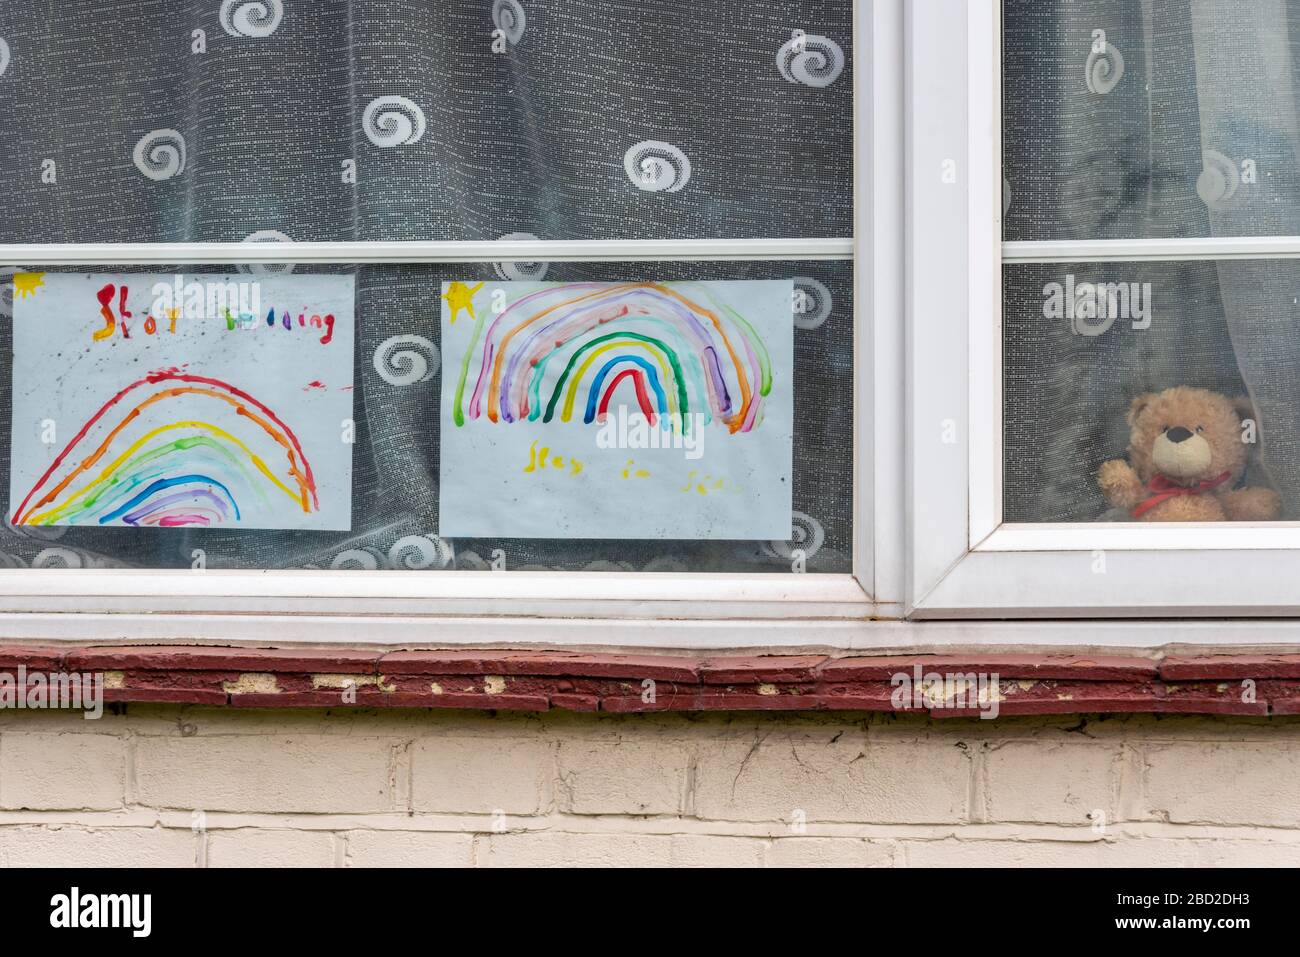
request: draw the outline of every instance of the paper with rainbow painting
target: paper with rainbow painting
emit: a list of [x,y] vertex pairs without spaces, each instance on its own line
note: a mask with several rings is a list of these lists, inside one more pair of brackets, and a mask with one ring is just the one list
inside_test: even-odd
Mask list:
[[439,533],[442,537],[786,540],[791,534],[793,379],[792,280],[631,282],[445,282],[442,287],[442,375]]
[[9,519],[13,524],[150,527],[348,530],[351,522],[354,299],[352,276],[271,274],[106,275],[27,273],[16,275],[13,316],[13,381]]

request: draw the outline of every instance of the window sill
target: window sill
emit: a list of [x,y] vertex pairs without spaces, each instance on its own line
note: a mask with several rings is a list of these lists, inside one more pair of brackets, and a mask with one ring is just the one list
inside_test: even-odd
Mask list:
[[1067,654],[969,654],[836,657],[821,655],[720,656],[463,649],[391,652],[345,649],[270,649],[172,645],[123,647],[85,646],[0,648],[0,672],[105,674],[104,702],[179,703],[262,708],[365,708],[384,707],[628,713],[668,711],[921,711],[940,718],[979,715],[978,707],[915,706],[912,697],[897,709],[891,700],[899,674],[997,674],[999,682],[998,715],[1038,715],[1098,712],[1263,715],[1300,714],[1300,654],[1128,657]]

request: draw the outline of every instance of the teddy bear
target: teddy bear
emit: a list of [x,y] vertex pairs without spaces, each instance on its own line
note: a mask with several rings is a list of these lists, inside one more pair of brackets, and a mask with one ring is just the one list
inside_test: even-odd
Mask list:
[[1236,488],[1244,473],[1249,453],[1242,418],[1254,418],[1248,399],[1235,400],[1207,389],[1179,386],[1156,393],[1146,393],[1133,399],[1126,418],[1131,430],[1126,461],[1119,459],[1104,462],[1097,475],[1102,492],[1113,506],[1127,509],[1133,521],[1271,521],[1278,517],[1281,499],[1274,490],[1261,487]]

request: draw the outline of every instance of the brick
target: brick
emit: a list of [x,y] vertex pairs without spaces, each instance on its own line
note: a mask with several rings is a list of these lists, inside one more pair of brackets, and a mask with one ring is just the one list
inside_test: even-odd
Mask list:
[[[1107,713],[1127,714],[1163,713],[1169,709],[1164,701],[1153,693],[1146,693],[1139,689],[1130,693],[1115,693],[1106,689],[1114,687],[1112,682],[1095,690],[1074,685],[1060,697],[1015,696],[999,702],[998,717],[1022,715],[1049,715]],[[979,710],[935,709],[929,713],[936,719],[959,717],[979,717]]]
[[[1073,714],[1100,711],[1126,713],[1148,713],[1161,711],[1164,707],[1161,689],[1158,682],[1135,682],[1088,680],[1023,679],[999,682],[1001,697],[997,715],[1048,714]],[[951,717],[953,712],[935,708],[931,713],[935,717]]]
[[106,689],[102,692],[105,703],[126,702],[141,702],[175,704],[194,704],[225,705],[228,701],[228,696],[224,691],[197,689],[122,688],[124,689]]
[[698,659],[691,657],[664,655],[616,655],[612,654],[588,655],[555,652],[551,653],[513,653],[504,657],[500,662],[501,673],[552,676],[577,676],[616,679],[669,681],[691,684],[698,682]]
[[437,651],[416,651],[392,652],[382,655],[376,666],[377,671],[386,675],[423,674],[436,675],[471,675],[485,673],[485,653],[478,650],[441,650]]
[[1169,656],[1160,664],[1160,675],[1167,680],[1212,680],[1253,678],[1257,679],[1278,678],[1300,678],[1300,655],[1256,655]]
[[1260,701],[1267,702],[1271,713],[1281,715],[1300,714],[1300,680],[1286,679],[1268,679],[1257,681],[1250,679],[1243,679],[1233,684],[1238,697],[1247,696],[1247,691],[1253,691],[1253,696]]
[[1238,693],[1202,694],[1189,693],[1168,695],[1162,700],[1158,710],[1162,713],[1194,714],[1245,715],[1264,715],[1268,713],[1268,701],[1243,702]]
[[1157,661],[1134,657],[1033,654],[971,654],[961,655],[858,657],[831,659],[819,668],[818,674],[822,681],[881,680],[888,682],[894,674],[902,673],[911,675],[915,666],[920,665],[923,673],[997,673],[1002,678],[1041,678],[1103,680],[1136,680],[1157,677]]
[[1142,749],[1145,762],[1145,793],[1148,815],[1174,823],[1247,824],[1281,827],[1300,827],[1300,805],[1295,796],[1300,793],[1300,748],[1293,740],[1273,743],[1177,743],[1164,746],[1151,744]]
[[723,690],[718,686],[713,686],[705,693],[692,688],[686,693],[677,693],[661,684],[653,701],[646,701],[640,696],[607,696],[600,701],[601,709],[610,713],[668,712],[677,711],[814,711],[822,708],[822,699],[812,694],[758,693],[749,688],[741,691]]
[[637,734],[597,740],[578,738],[562,738],[557,752],[558,784],[557,802],[560,809],[572,814],[623,814],[676,815],[682,812],[691,753],[686,746],[661,740],[656,736]]
[[12,730],[0,735],[0,805],[6,809],[71,809],[104,810],[123,807],[125,793],[125,751],[122,739],[111,735],[86,733],[44,734]]
[[684,694],[658,692],[653,701],[643,700],[642,695],[608,696],[600,701],[601,711],[614,714],[625,714],[649,712],[684,711],[699,710],[699,696],[694,688]]
[[518,737],[511,739],[502,734],[491,737],[465,736],[443,736],[418,739],[411,749],[412,805],[416,811],[457,813],[530,815],[538,813],[551,804],[554,773],[553,745],[541,737]]
[[1124,756],[1119,748],[1081,744],[1051,744],[1030,740],[1003,743],[983,755],[987,820],[998,822],[1043,822],[1087,825],[1093,821],[1092,812],[1101,811],[1106,822],[1115,821],[1120,769]]
[[277,707],[353,709],[360,708],[433,708],[539,712],[548,710],[551,704],[545,696],[477,693],[471,694],[435,694],[430,691],[420,692],[386,692],[367,688],[357,689],[355,703],[344,703],[342,691],[315,691],[264,693],[247,693],[230,696],[230,703],[236,707],[261,709]]
[[195,735],[191,737],[142,737],[135,740],[135,772],[137,801],[151,807],[254,812],[357,813],[392,810],[393,800],[389,778],[391,744],[382,738],[332,735],[290,735],[262,732],[243,735]]
[[[1170,697],[1141,693],[1114,695],[1101,692],[1080,691],[1068,698],[1059,699],[1039,698],[1010,699],[1000,703],[998,717],[1024,715],[1107,714],[1265,715],[1269,712],[1267,702],[1247,703],[1222,695],[1185,695]],[[973,717],[979,716],[979,711],[969,709],[935,709],[930,712],[935,719]]]
[[585,655],[567,652],[522,652],[518,651],[458,650],[394,652],[383,656],[377,668],[385,674],[428,674],[433,675],[478,674],[573,676],[662,680],[695,683],[698,679],[698,659],[666,655]]
[[194,867],[196,862],[196,839],[189,829],[150,827],[89,827],[50,824],[0,827],[0,866],[7,868],[42,868],[56,866],[79,868],[111,868]]
[[359,830],[346,832],[347,864],[354,867],[398,867],[413,868],[470,866],[473,860],[473,836],[469,834],[371,830]]
[[600,704],[600,698],[595,695],[568,693],[552,693],[549,700],[552,707],[575,712],[595,712],[599,710]]
[[354,705],[345,703],[342,691],[324,690],[293,692],[261,693],[255,692],[230,695],[230,705],[240,708],[305,707],[351,709],[361,707],[373,707],[377,703],[373,700],[382,696],[379,692],[364,696],[359,688]]
[[[1020,689],[1014,684],[1002,683],[1004,698],[1000,703],[997,716],[1105,713],[1266,715],[1269,707],[1266,700],[1243,701],[1237,686],[1210,682],[1165,686],[1158,682],[1142,683],[1107,681],[1061,681],[1044,679],[1027,689]],[[972,708],[931,708],[930,713],[935,719],[980,716],[980,710]]]
[[245,672],[296,672],[373,673],[382,652],[357,649],[273,649],[162,645],[158,646],[133,646],[95,647],[73,650],[68,654],[68,669],[81,671],[112,670],[221,670]]
[[238,829],[213,831],[208,833],[207,866],[215,868],[232,867],[332,867],[335,859],[333,835],[326,831],[242,828]]
[[62,666],[66,650],[61,648],[19,644],[0,646],[0,669],[12,670],[23,664],[29,671],[58,671],[65,670]]
[[837,821],[903,823],[958,822],[966,817],[970,778],[969,752],[942,738],[885,743],[871,739],[858,728],[830,727],[806,730],[777,729],[751,737],[701,742],[697,763],[695,797],[696,815],[716,820],[791,822],[800,810],[807,824]]
[[894,848],[892,842],[881,842],[849,837],[824,838],[816,837],[784,837],[772,841],[766,857],[766,866],[798,868],[836,868],[889,867],[893,865]]
[[828,660],[825,655],[811,656],[774,655],[770,656],[720,657],[707,659],[700,668],[700,674],[704,684],[721,685],[765,683],[797,683],[814,681],[817,667]]
[[890,694],[887,690],[876,694],[818,694],[816,699],[821,707],[828,710],[845,711],[864,711],[875,712],[896,710],[893,705]]

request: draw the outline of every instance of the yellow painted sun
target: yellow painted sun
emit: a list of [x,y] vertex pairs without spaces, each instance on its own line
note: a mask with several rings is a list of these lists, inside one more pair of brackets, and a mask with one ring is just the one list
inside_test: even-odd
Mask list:
[[476,319],[472,303],[473,295],[485,284],[481,282],[471,288],[461,281],[454,281],[449,284],[447,292],[441,297],[447,301],[451,311],[450,323],[454,324],[460,311],[464,309],[468,312],[471,319]]
[[23,273],[16,273],[13,277],[15,298],[26,298],[30,295],[34,295],[37,289],[44,285],[44,273],[27,272]]

